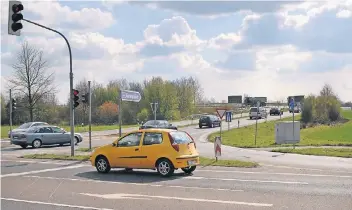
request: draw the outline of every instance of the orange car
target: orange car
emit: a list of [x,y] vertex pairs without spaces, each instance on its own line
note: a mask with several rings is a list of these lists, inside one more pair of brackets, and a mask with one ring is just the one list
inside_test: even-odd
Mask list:
[[176,170],[180,168],[186,173],[192,173],[199,164],[199,154],[196,149],[196,144],[192,137],[187,132],[168,129],[141,129],[143,130],[134,131],[126,134],[112,143],[98,148],[93,151],[90,158],[91,164],[96,167],[97,171],[101,173],[108,173],[113,168],[124,168],[129,171],[133,169],[157,169],[158,173],[163,176],[171,176],[174,172]]

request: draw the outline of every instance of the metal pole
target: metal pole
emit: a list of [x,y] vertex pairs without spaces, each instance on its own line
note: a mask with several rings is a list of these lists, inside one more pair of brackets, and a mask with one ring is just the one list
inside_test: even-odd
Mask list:
[[73,82],[72,63],[72,54],[70,45],[67,39],[63,34],[58,31],[42,25],[31,21],[23,18],[24,21],[28,22],[43,28],[54,32],[60,35],[65,41],[68,47],[69,52],[70,66],[70,71],[69,75],[70,83],[70,121],[71,133],[70,131],[71,137],[71,156],[74,156],[74,116],[73,97]]
[[[220,141],[222,137],[222,121],[220,122]],[[222,119],[221,119],[222,120]]]
[[10,142],[12,145],[12,92],[10,88],[9,93],[10,98],[9,109],[10,109],[9,113],[10,133]]
[[121,90],[119,90],[119,100],[118,105],[119,103],[118,109],[118,113],[119,129],[119,137],[121,137],[122,133],[121,126],[122,128],[122,118],[121,114],[122,114],[121,108],[122,110],[122,103]]
[[89,127],[89,148],[91,151],[92,146],[91,143],[91,81],[88,81],[88,89],[89,93],[88,91],[89,97],[89,117],[88,121]]

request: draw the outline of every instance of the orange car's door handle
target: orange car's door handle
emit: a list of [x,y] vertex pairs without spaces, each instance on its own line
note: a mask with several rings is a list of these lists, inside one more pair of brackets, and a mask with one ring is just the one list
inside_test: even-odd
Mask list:
[[135,151],[139,151],[139,148],[136,148]]

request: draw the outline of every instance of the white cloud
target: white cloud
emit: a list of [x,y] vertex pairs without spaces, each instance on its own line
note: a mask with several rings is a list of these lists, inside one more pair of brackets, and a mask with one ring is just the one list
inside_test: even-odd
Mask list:
[[182,45],[188,48],[198,47],[205,42],[197,37],[195,30],[190,27],[187,21],[183,17],[179,16],[174,16],[173,18],[167,19],[162,20],[160,24],[156,25],[149,25],[144,31],[144,36],[147,42],[152,43],[156,43],[160,44],[162,42],[169,46],[173,46]]
[[275,74],[275,70],[280,72],[285,71],[298,71],[301,63],[311,60],[312,56],[311,52],[301,52],[296,49],[293,45],[286,45],[284,46],[280,46],[264,48],[256,50],[256,70],[260,71],[271,72],[271,76]]
[[216,37],[210,39],[209,41],[209,45],[211,48],[220,49],[227,49],[232,48],[235,44],[239,43],[242,39],[240,35],[236,33],[230,33],[226,34],[222,33]]
[[339,18],[348,18],[352,16],[352,12],[349,10],[342,10],[340,11],[335,15]]
[[77,27],[81,29],[90,30],[99,30],[107,28],[111,26],[114,22],[113,15],[109,12],[102,11],[100,8],[83,8],[79,10],[73,10],[67,6],[63,6],[56,0],[50,1],[27,1],[23,2],[24,6],[28,12],[29,12],[40,18],[33,20],[39,22],[44,25],[51,26],[61,26],[64,24],[68,26],[73,30]]

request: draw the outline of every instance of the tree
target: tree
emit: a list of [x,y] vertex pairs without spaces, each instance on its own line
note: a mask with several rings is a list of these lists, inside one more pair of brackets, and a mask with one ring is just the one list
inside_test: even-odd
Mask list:
[[108,124],[112,124],[115,122],[117,122],[118,110],[118,106],[117,104],[110,101],[107,101],[99,107],[99,113],[103,122],[104,123]]
[[54,79],[54,73],[48,73],[48,62],[44,59],[42,51],[30,45],[26,41],[22,43],[21,48],[17,53],[14,64],[11,66],[14,70],[13,77],[8,80],[10,84],[10,88],[23,94],[27,100],[25,107],[29,112],[30,121],[33,121],[33,111],[35,107],[37,102],[46,94],[55,92]]

